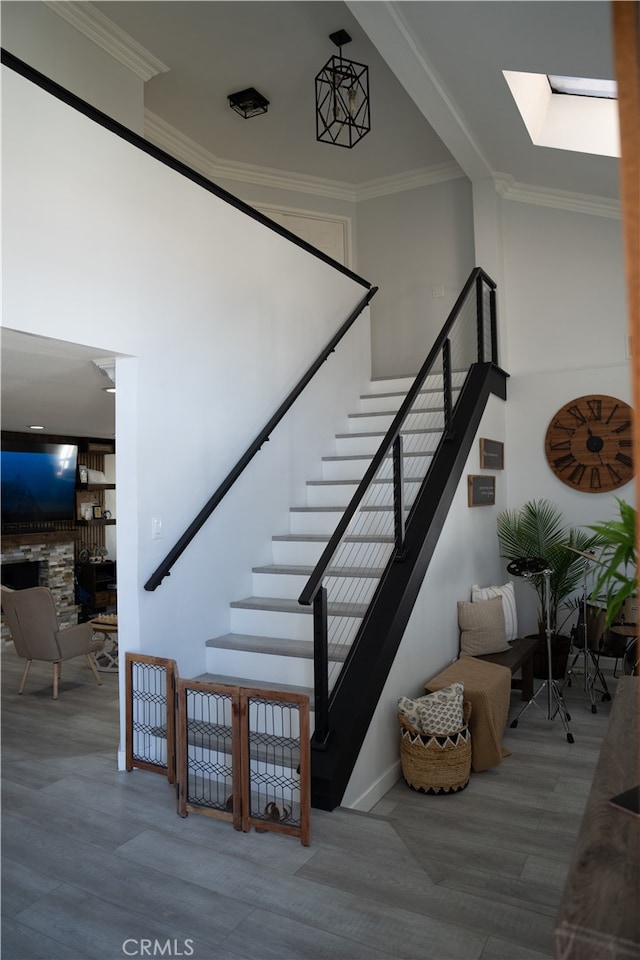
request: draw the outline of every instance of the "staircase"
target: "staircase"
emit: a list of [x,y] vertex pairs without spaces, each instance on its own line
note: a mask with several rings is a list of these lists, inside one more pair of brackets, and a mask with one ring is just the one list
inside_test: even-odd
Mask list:
[[[202,679],[307,692],[313,711],[313,608],[299,605],[298,598],[414,379],[410,378],[373,379],[367,392],[361,396],[358,410],[347,417],[348,430],[335,436],[335,451],[322,459],[321,479],[307,482],[307,504],[290,509],[289,531],[272,537],[272,564],[253,567],[253,595],[230,603],[230,633],[207,640],[206,673]],[[333,582],[328,613],[335,620],[332,635],[340,640],[329,645],[330,689],[334,684],[394,546],[392,462],[390,455],[359,518],[328,573]],[[442,376],[435,374],[428,377],[405,430],[406,494],[405,508],[408,513],[417,494],[442,433]],[[455,400],[466,372],[452,378]]]

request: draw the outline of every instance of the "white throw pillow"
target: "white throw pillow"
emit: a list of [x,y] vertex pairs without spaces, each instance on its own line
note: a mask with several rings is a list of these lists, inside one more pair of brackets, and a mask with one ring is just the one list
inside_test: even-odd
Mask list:
[[478,584],[472,586],[472,602],[482,601],[494,598],[500,596],[502,600],[505,623],[505,636],[507,641],[514,641],[518,636],[518,627],[514,585],[513,581],[509,581],[501,586],[490,586],[482,589]]

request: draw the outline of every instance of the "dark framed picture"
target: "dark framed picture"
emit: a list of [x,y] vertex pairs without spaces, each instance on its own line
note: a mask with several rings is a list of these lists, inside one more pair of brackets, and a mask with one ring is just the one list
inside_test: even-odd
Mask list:
[[468,475],[468,506],[471,507],[495,504],[495,477],[486,475]]
[[480,468],[485,469],[504,470],[504,445],[502,442],[480,437]]
[[102,519],[103,516],[102,507],[94,504],[93,509],[93,519]]

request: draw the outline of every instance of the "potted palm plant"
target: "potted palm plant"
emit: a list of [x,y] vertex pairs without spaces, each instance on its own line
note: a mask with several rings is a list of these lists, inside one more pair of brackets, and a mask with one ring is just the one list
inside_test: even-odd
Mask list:
[[578,609],[581,599],[577,594],[584,584],[585,558],[582,554],[590,551],[597,541],[597,536],[568,525],[560,508],[545,498],[526,502],[521,508],[503,511],[497,518],[497,531],[502,557],[510,561],[536,557],[544,560],[550,573],[548,578],[541,573],[529,577],[538,597],[537,619],[541,643],[534,656],[534,674],[539,677],[547,677],[546,642],[547,602],[549,605],[549,615],[552,640],[553,679],[563,679],[571,643],[570,636],[563,635],[562,631],[572,614]]
[[586,527],[595,534],[600,552],[597,562],[597,578],[592,593],[592,599],[599,602],[605,601],[607,610],[605,625],[606,629],[616,621],[626,600],[636,595],[637,589],[636,545],[636,509],[620,498],[616,498],[619,512],[619,519],[599,523]]

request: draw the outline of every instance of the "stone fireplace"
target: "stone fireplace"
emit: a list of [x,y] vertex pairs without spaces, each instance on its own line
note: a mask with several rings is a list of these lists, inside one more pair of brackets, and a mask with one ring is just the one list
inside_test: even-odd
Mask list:
[[[1,559],[3,567],[11,568],[18,582],[22,579],[20,570],[12,565],[38,564],[38,584],[49,587],[54,596],[61,629],[78,623],[78,607],[75,602],[74,563],[74,542],[68,533],[31,534],[2,537]],[[1,637],[3,642],[11,636],[2,619]]]

